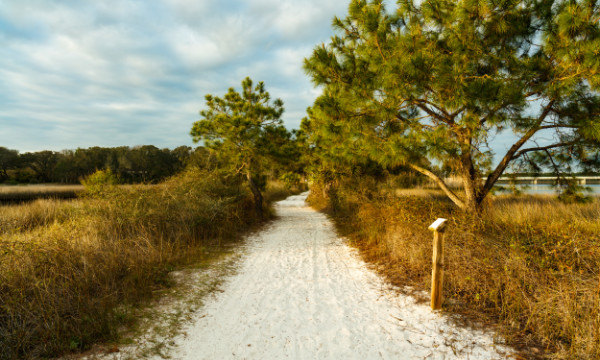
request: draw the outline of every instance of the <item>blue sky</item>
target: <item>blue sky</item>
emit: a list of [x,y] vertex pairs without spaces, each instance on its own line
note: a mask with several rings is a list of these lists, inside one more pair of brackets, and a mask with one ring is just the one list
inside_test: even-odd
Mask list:
[[289,128],[298,128],[301,119],[318,94],[302,70],[302,62],[316,45],[328,41],[333,32],[330,25],[333,16],[344,16],[348,2],[344,0],[104,0],[92,1],[70,0],[0,0],[0,146],[23,151],[74,149],[78,147],[135,145],[150,144],[160,147],[192,146],[189,130],[204,105],[204,95],[208,93],[220,96],[231,86],[239,88],[241,80],[247,76],[256,81],[263,81],[271,95],[283,99],[285,106],[284,121]]
[[[319,94],[301,68],[303,59],[309,56],[315,46],[328,41],[333,34],[330,22],[334,16],[344,17],[349,0],[0,0],[0,145],[21,152],[79,148],[148,145],[173,148],[182,145],[193,145],[188,132],[205,104],[204,96],[209,93],[221,97],[230,86],[238,89],[242,80],[248,75],[255,81],[263,81],[273,97],[283,99],[286,110],[282,118],[289,129],[298,128],[307,108]],[[491,146],[497,154],[504,154],[515,138],[509,132],[494,137]],[[387,1],[389,8],[393,8],[394,1]]]

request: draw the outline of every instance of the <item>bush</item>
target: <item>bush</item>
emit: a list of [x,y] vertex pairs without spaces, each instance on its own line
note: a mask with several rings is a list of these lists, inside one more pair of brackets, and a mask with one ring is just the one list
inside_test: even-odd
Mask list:
[[558,198],[561,202],[568,204],[577,203],[589,203],[593,201],[593,198],[584,194],[585,191],[590,191],[590,189],[580,185],[573,181],[569,181],[564,184],[558,186],[559,193]]
[[115,186],[120,183],[119,178],[109,169],[107,170],[98,170],[94,173],[87,176],[81,180],[81,184],[85,186],[85,195],[95,197],[101,196],[106,190],[111,188]]
[[288,189],[292,189],[291,188],[300,186],[301,180],[301,178],[299,174],[291,172],[287,172],[283,174],[282,174],[279,179],[283,182]]

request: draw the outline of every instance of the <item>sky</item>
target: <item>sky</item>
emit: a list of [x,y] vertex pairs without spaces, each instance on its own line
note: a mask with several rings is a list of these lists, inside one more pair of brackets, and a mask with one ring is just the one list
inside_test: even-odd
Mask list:
[[162,148],[193,144],[189,132],[194,121],[199,120],[199,111],[205,107],[205,94],[222,96],[230,86],[240,90],[240,82],[247,76],[264,83],[272,98],[282,98],[286,110],[282,118],[288,129],[298,128],[307,108],[319,94],[302,68],[303,59],[309,56],[315,46],[328,41],[333,34],[330,21],[335,16],[343,17],[347,11],[348,0],[83,0],[0,0],[0,146],[25,152],[31,151],[120,146],[153,145]]

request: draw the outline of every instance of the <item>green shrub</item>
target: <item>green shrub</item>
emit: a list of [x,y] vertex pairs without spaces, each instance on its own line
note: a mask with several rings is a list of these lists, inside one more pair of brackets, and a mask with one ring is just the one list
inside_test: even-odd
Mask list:
[[300,175],[296,173],[291,172],[287,172],[283,174],[278,178],[285,184],[285,186],[289,189],[290,189],[294,187],[298,187],[300,185],[301,179]]
[[107,189],[110,189],[120,183],[119,178],[109,169],[107,170],[98,170],[94,173],[87,176],[81,180],[81,184],[85,186],[85,195],[95,197],[101,196]]

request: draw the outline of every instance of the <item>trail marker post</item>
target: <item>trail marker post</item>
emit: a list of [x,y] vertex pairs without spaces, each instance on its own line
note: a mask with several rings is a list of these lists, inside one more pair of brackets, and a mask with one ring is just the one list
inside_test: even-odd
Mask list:
[[442,303],[443,276],[444,260],[444,234],[446,227],[446,223],[447,219],[439,218],[427,228],[432,231],[434,235],[433,242],[432,273],[431,302],[431,306],[432,310],[440,310]]

